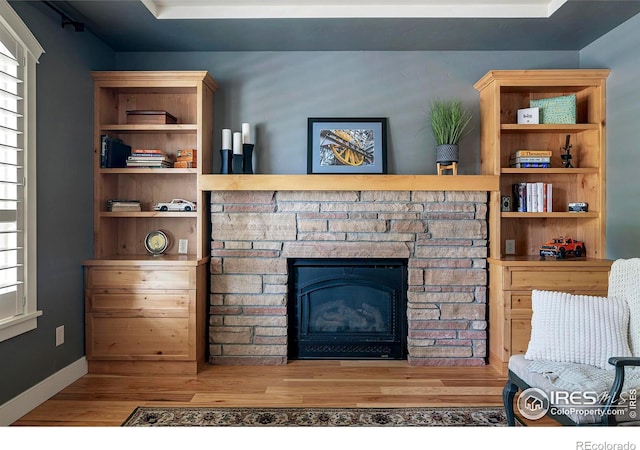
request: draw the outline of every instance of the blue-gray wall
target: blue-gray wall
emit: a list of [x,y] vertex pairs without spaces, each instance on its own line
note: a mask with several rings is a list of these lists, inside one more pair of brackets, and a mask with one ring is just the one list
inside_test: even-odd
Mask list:
[[640,257],[640,157],[640,138],[640,14],[621,25],[580,52],[581,67],[606,67],[611,69],[607,85],[607,258],[621,258]]
[[256,171],[260,173],[291,174],[306,173],[307,143],[307,117],[385,117],[389,118],[388,139],[388,172],[396,174],[435,174],[434,139],[427,123],[429,104],[437,97],[447,98],[460,97],[473,114],[473,130],[461,143],[460,174],[479,174],[479,97],[472,85],[491,69],[526,69],[579,67],[578,52],[208,52],[174,53],[147,52],[143,53],[117,53],[117,70],[208,70],[221,86],[214,99],[214,115],[215,169],[219,168],[218,153],[222,128],[231,128],[239,132],[242,121],[256,125]]
[[[461,173],[479,173],[479,101],[473,84],[490,69],[517,69],[607,67],[612,69],[608,94],[609,192],[608,257],[613,258],[640,254],[638,250],[638,199],[630,197],[629,190],[638,193],[638,183],[630,174],[638,162],[633,121],[638,115],[637,89],[639,29],[637,17],[581,52],[369,52],[115,53],[88,32],[80,33],[61,28],[58,16],[37,2],[10,2],[46,50],[38,67],[38,283],[39,307],[44,311],[37,330],[0,343],[0,405],[84,355],[84,332],[82,280],[82,261],[92,257],[92,85],[91,70],[208,70],[221,86],[215,97],[215,142],[220,143],[221,128],[239,129],[242,121],[257,125],[257,171],[263,173],[306,173],[306,118],[311,117],[387,117],[389,121],[389,173],[435,173],[432,135],[425,125],[430,101],[438,97],[460,97],[474,114],[474,129],[462,142]],[[55,326],[66,325],[66,343],[60,347],[54,347]],[[617,194],[635,202],[637,208],[631,212],[612,196]],[[628,240],[622,233],[635,233],[635,243]]]
[[[93,256],[92,208],[93,86],[89,70],[114,67],[115,53],[89,33],[76,33],[68,28],[61,29],[59,16],[37,2],[12,2],[11,5],[22,18],[45,50],[37,67],[37,236],[38,306],[43,312],[36,329],[0,343],[0,405],[84,356],[84,318],[82,261]],[[65,344],[55,347],[55,327],[65,325]]]

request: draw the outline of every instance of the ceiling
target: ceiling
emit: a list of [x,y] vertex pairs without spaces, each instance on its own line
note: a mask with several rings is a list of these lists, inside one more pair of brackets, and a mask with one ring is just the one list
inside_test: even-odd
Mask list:
[[[149,0],[71,0],[47,2],[84,26],[117,52],[190,51],[446,51],[479,50],[580,50],[598,38],[640,12],[640,0],[524,0],[518,1],[496,0],[400,0],[400,4],[379,0]],[[57,13],[43,3],[42,7],[52,14]]]

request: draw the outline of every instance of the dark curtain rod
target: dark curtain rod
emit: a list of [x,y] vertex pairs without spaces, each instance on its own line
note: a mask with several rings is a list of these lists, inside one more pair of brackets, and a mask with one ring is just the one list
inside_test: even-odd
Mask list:
[[84,23],[75,21],[53,4],[49,1],[44,1],[42,2],[61,16],[62,24],[62,29],[67,25],[73,26],[76,32],[80,32],[84,31]]

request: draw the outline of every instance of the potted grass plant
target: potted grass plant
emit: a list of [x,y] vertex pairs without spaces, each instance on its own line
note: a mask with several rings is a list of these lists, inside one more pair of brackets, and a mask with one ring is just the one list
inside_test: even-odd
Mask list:
[[459,141],[469,130],[469,126],[472,116],[469,111],[464,108],[460,100],[443,100],[437,99],[431,104],[430,121],[433,133],[436,143],[436,162],[444,165],[448,165],[459,160]]

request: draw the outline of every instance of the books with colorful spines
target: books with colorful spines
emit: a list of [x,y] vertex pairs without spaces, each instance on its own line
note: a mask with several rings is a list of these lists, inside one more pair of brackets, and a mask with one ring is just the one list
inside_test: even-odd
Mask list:
[[552,151],[550,150],[517,150],[511,154],[511,158],[518,157],[551,157],[552,155]]
[[551,168],[551,164],[549,163],[540,163],[533,162],[529,163],[515,163],[509,166],[512,168]]

